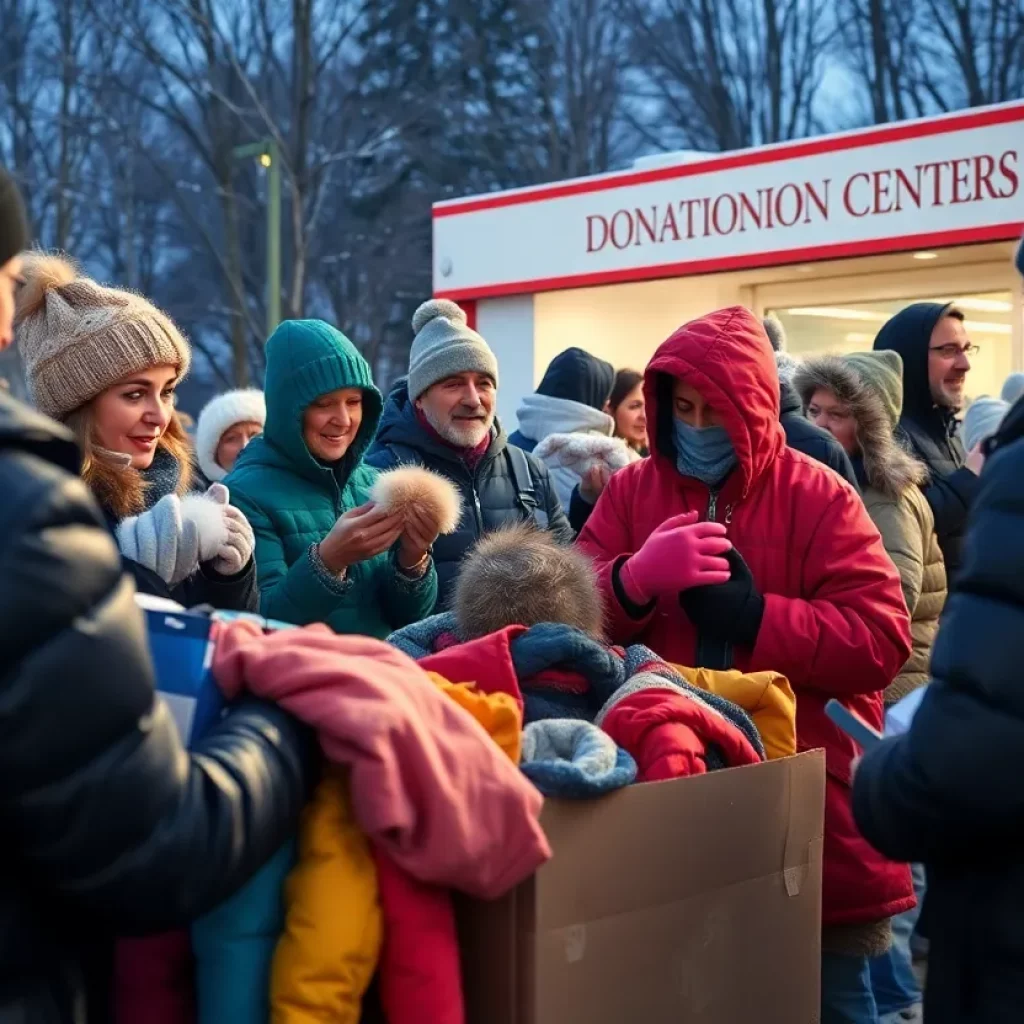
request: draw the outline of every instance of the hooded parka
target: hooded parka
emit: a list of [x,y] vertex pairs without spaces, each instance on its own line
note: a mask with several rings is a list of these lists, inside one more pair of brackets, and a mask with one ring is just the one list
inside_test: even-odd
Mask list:
[[[915,905],[908,868],[885,860],[856,832],[850,804],[851,764],[861,749],[825,715],[825,704],[833,696],[880,730],[883,716],[882,693],[911,654],[910,625],[897,573],[856,491],[827,468],[787,446],[779,417],[779,383],[772,349],[759,321],[746,308],[723,309],[681,327],[659,348],[646,369],[644,390],[655,442],[650,458],[626,467],[611,478],[578,542],[594,558],[607,605],[607,625],[613,642],[646,644],[668,661],[695,667],[701,639],[676,597],[663,598],[650,611],[632,606],[618,582],[619,568],[666,519],[692,510],[727,525],[729,538],[750,569],[765,606],[754,647],[731,649],[732,666],[746,672],[773,670],[787,676],[798,696],[797,733],[799,749],[825,748],[827,769],[824,858],[823,919],[826,925],[861,925],[880,921]],[[660,400],[671,380],[685,379],[721,414],[739,463],[717,491],[678,473],[671,436],[672,409]]]
[[[383,639],[391,630],[430,614],[436,599],[437,577],[432,563],[420,579],[408,579],[400,572],[394,554],[387,552],[350,566],[344,583],[324,579],[315,566],[309,549],[325,537],[342,514],[366,503],[378,472],[362,462],[380,419],[383,398],[372,382],[369,366],[343,334],[322,321],[285,321],[268,341],[266,385],[267,416],[264,433],[245,448],[226,480],[232,502],[246,515],[255,532],[260,608],[264,616],[300,625],[323,621],[338,633],[358,633]],[[313,456],[303,438],[303,412],[318,396],[349,386],[363,390],[363,419],[355,438],[341,461],[329,466]]]
[[931,475],[922,488],[932,512],[948,575],[952,582],[960,564],[960,551],[968,513],[979,485],[978,478],[966,465],[966,454],[960,435],[960,423],[952,411],[938,407],[932,397],[929,376],[929,352],[931,334],[939,320],[953,309],[952,304],[927,302],[913,304],[900,312],[884,325],[875,340],[874,350],[893,350],[901,356],[904,366],[904,398],[899,430],[912,450],[928,467]]
[[903,449],[894,438],[893,427],[879,393],[845,359],[826,357],[802,364],[793,381],[806,407],[818,389],[827,389],[850,408],[861,453],[852,462],[860,480],[865,506],[881,534],[885,548],[898,570],[912,625],[913,654],[884,694],[885,704],[891,705],[928,681],[930,653],[946,598],[946,572],[935,529],[934,517],[919,487],[928,479],[926,466]]

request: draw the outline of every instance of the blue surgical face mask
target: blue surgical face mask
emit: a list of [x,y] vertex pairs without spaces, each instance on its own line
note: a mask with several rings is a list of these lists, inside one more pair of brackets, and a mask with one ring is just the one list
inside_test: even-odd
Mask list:
[[737,464],[737,458],[731,439],[723,426],[696,428],[677,418],[673,418],[675,448],[677,453],[677,468],[681,475],[694,478],[711,487],[720,483]]

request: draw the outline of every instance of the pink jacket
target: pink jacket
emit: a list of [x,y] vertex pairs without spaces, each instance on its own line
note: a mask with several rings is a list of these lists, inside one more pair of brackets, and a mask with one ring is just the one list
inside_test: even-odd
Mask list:
[[240,621],[221,626],[212,668],[216,679],[229,699],[244,689],[280,705],[318,729],[323,750],[330,761],[349,766],[353,807],[358,823],[375,845],[415,879],[485,899],[496,898],[529,876],[552,855],[538,819],[543,799],[470,714],[442,693],[410,657],[373,638],[338,635],[322,624],[265,635],[252,623]]

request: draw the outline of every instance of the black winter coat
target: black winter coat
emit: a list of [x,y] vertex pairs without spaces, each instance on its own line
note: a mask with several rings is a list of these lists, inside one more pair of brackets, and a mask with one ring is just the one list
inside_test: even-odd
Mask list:
[[803,412],[801,401],[795,389],[787,381],[780,381],[780,421],[786,434],[786,445],[827,466],[848,482],[859,494],[860,490],[851,461],[840,443],[828,432],[818,427],[807,419]]
[[889,320],[878,334],[874,343],[875,350],[892,350],[900,354],[904,365],[904,399],[899,432],[907,445],[930,469],[930,480],[922,489],[934,515],[936,532],[943,554],[950,586],[961,564],[961,548],[969,510],[979,487],[978,477],[965,467],[966,455],[959,434],[959,423],[952,412],[937,407],[932,396],[928,373],[928,354],[932,330],[951,306],[926,302],[911,305]]
[[230,712],[190,757],[183,749],[170,711],[156,696],[143,619],[99,509],[81,479],[78,450],[64,428],[0,394],[0,770],[0,1021],[33,1024],[109,1022],[110,935],[115,931],[156,931],[184,925],[232,895],[293,832],[310,783],[312,745],[304,729],[277,708],[251,701]]
[[924,1019],[930,1024],[1018,1024],[1024,1011],[1024,788],[1021,784],[1021,755],[1024,750],[1024,686],[1020,685],[1024,656],[1024,403],[1018,403],[994,440],[994,450],[982,474],[963,547],[964,558],[958,586],[949,597],[932,656],[932,681],[907,735],[884,742],[864,756],[855,777],[853,799],[857,822],[865,837],[883,853],[899,861],[923,861],[928,871],[928,890],[919,928],[931,939]]
[[508,524],[533,518],[565,544],[573,542],[574,534],[562,509],[547,468],[531,454],[523,452],[534,490],[536,512],[524,508],[518,497],[505,433],[498,425],[488,451],[474,470],[470,469],[455,450],[428,435],[418,420],[413,403],[409,401],[406,384],[402,382],[392,390],[386,403],[376,438],[365,459],[366,464],[382,469],[390,469],[407,460],[393,445],[411,449],[419,458],[420,464],[448,478],[462,492],[463,514],[456,532],[435,541],[433,553],[438,579],[438,609],[447,607],[462,558],[483,534]]

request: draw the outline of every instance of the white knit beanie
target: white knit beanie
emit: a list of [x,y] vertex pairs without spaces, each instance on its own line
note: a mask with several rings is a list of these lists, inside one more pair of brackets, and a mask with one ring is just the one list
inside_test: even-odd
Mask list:
[[201,471],[211,483],[223,480],[228,472],[216,462],[216,452],[223,434],[236,423],[254,422],[264,426],[266,419],[266,404],[263,392],[257,389],[240,389],[226,392],[213,398],[202,410],[198,419],[195,434],[195,450]]
[[410,398],[414,400],[434,384],[458,373],[475,372],[489,376],[498,385],[498,366],[496,357],[482,336],[468,326],[466,313],[455,302],[445,299],[435,299],[422,303],[413,315],[412,324],[415,336],[410,349],[408,388]]
[[996,433],[1010,407],[1007,402],[988,396],[981,396],[972,402],[964,417],[962,432],[962,438],[966,451],[970,452],[982,441]]

